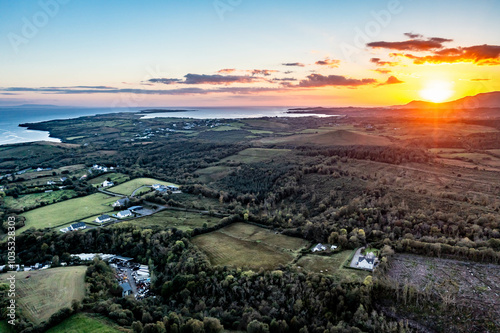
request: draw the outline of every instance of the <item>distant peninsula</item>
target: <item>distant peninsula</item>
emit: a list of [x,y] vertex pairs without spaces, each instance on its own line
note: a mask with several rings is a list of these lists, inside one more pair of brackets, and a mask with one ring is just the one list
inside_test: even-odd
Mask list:
[[196,110],[178,109],[144,109],[146,110],[141,110],[140,113],[153,113],[176,112],[185,112],[198,111]]

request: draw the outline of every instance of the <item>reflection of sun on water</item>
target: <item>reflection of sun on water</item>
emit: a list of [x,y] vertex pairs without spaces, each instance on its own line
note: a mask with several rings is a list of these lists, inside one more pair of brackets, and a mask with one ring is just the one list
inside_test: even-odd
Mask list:
[[420,90],[420,96],[426,100],[436,103],[442,102],[446,100],[453,95],[454,91],[452,87],[452,83],[444,81],[432,81],[428,82],[422,90]]

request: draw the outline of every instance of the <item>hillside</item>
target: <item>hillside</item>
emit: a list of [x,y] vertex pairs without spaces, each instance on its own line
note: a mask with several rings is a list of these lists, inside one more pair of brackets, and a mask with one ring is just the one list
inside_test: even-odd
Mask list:
[[395,106],[395,108],[414,109],[420,109],[424,108],[435,109],[465,109],[488,108],[493,108],[500,107],[500,90],[495,92],[483,93],[472,96],[468,96],[457,100],[443,103],[435,103],[423,101],[413,101],[405,105],[399,106]]

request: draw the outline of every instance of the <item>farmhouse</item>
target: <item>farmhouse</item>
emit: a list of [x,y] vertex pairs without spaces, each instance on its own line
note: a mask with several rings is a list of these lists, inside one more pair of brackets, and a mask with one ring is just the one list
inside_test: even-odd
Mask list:
[[327,245],[329,244],[324,245],[320,243],[318,243],[312,250],[312,252],[317,252],[326,251],[328,248],[333,251],[334,250],[338,247],[335,245]]
[[72,224],[69,226],[73,229],[71,230],[75,230],[86,229],[87,228],[86,224],[83,222],[79,222]]
[[120,218],[124,218],[132,216],[132,212],[129,210],[123,210],[125,211],[121,211],[117,213],[117,217]]
[[114,183],[110,181],[105,180],[102,184],[102,187],[107,187],[114,186]]
[[47,180],[47,185],[54,185],[55,183],[55,181],[49,180],[48,182]]
[[373,270],[375,263],[375,255],[371,252],[363,256],[359,256],[358,263],[355,265],[359,268],[369,270]]
[[84,222],[79,222],[72,224],[65,228],[60,229],[61,232],[65,233],[70,231],[74,231],[88,228]]
[[123,290],[122,293],[122,297],[124,297],[132,294],[133,292],[131,287],[129,283],[127,282],[120,284],[120,288],[121,286]]
[[102,223],[111,221],[111,217],[108,215],[102,215],[98,217],[94,220],[94,221],[98,223]]
[[127,196],[127,198],[118,199],[115,203],[112,204],[112,207],[123,207],[127,205],[130,201],[130,200]]

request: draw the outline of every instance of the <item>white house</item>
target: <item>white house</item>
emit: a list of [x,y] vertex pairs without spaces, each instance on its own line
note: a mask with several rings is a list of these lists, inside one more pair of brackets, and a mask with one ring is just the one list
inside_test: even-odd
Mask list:
[[130,199],[128,198],[121,198],[123,199],[119,199],[111,205],[114,207],[122,207],[127,205],[130,201]]
[[111,217],[108,215],[102,215],[98,217],[94,220],[94,221],[98,223],[102,223],[111,221]]
[[132,216],[132,212],[129,210],[123,210],[125,211],[121,211],[117,213],[117,217],[120,218],[124,218]]
[[107,187],[114,186],[114,183],[110,181],[106,181],[108,180],[104,181],[102,184],[102,187]]
[[338,247],[335,245],[327,245],[329,244],[324,245],[320,243],[318,243],[312,250],[312,252],[317,252],[326,251],[327,249],[328,248],[333,251],[334,250]]

